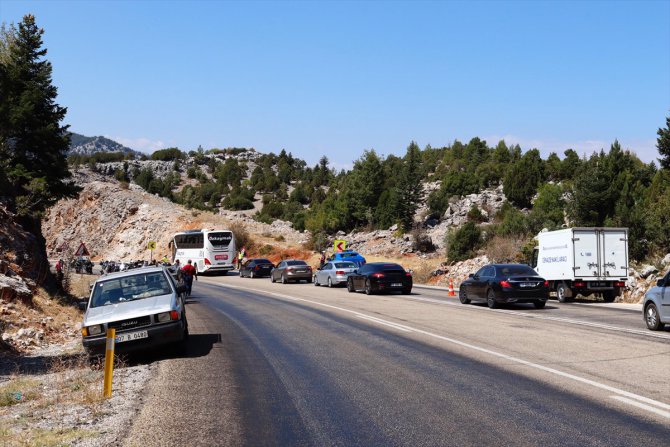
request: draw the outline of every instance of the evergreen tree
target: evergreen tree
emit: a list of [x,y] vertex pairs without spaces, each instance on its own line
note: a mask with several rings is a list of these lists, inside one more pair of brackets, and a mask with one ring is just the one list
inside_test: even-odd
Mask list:
[[666,128],[659,128],[657,134],[658,134],[657,143],[657,147],[660,155],[659,162],[662,168],[666,169],[670,169],[670,117],[666,117]]
[[408,232],[412,227],[415,213],[421,198],[422,188],[420,171],[421,167],[421,156],[420,149],[416,142],[412,141],[408,147],[404,160],[403,170],[400,175],[400,178],[397,190],[397,215],[403,231]]
[[76,195],[77,189],[72,183],[66,181],[70,176],[65,155],[69,147],[70,138],[67,125],[61,125],[67,110],[56,103],[57,89],[52,83],[52,67],[50,62],[43,59],[47,52],[42,46],[43,29],[37,28],[34,15],[26,15],[18,26],[13,40],[3,43],[3,56],[0,63],[0,168],[5,183],[2,188],[4,199],[12,210],[17,212],[34,233],[39,233],[39,218],[46,209],[62,198]]
[[515,205],[521,207],[530,207],[532,199],[536,192],[538,187],[544,176],[544,169],[543,162],[537,149],[533,149],[524,154],[519,161],[515,162],[508,171],[503,183],[504,191],[507,198]]

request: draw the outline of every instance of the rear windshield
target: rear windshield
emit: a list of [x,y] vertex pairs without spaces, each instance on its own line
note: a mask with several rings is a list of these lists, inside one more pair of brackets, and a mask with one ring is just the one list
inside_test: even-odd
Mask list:
[[215,247],[227,247],[233,239],[233,233],[229,231],[225,232],[212,232],[207,235],[209,242]]
[[339,256],[342,258],[358,257],[361,256],[357,253],[339,253]]
[[172,293],[172,289],[166,276],[160,271],[140,274],[96,282],[90,307],[97,307],[115,304],[139,299],[143,299]]
[[339,263],[335,263],[335,267],[338,268],[356,268],[356,266],[354,263],[350,262],[337,262]]
[[303,265],[307,265],[305,261],[302,261],[297,260],[293,261],[287,261],[287,265],[292,266]]
[[521,276],[519,275],[528,276],[538,276],[537,272],[528,266],[522,265],[517,266],[511,266],[497,267],[498,271],[504,276]]
[[266,259],[256,259],[253,261],[257,264],[272,264],[272,262]]

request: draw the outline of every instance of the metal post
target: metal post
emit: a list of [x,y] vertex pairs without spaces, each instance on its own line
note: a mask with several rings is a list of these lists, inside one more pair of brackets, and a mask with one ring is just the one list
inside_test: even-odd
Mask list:
[[112,394],[112,388],[113,368],[114,360],[115,338],[115,328],[108,328],[106,336],[106,345],[105,362],[104,377],[103,398],[111,398]]

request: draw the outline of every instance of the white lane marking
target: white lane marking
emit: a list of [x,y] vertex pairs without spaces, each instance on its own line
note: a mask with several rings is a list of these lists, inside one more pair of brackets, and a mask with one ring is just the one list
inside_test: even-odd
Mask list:
[[655,338],[670,340],[670,334],[658,333],[647,330],[641,330],[625,328],[611,325],[567,318],[533,314],[510,310],[502,309],[492,309],[466,305],[437,299],[413,297],[402,297],[405,299],[428,302],[432,303],[457,307],[473,311],[480,311],[495,312],[535,319],[560,322],[577,325],[593,327],[619,332],[623,332]]
[[625,397],[619,396],[610,396],[611,398],[628,404],[644,410],[652,412],[666,418],[670,418],[670,412],[664,411],[660,409],[654,407],[650,405],[647,405]]
[[413,332],[409,329],[400,325],[393,323],[388,322],[377,318],[361,315],[356,315],[356,317],[363,319],[383,325],[399,330],[405,332]]
[[[613,393],[621,397],[637,402],[636,406],[642,409],[647,409],[641,402],[655,407],[662,408],[670,408],[670,405],[599,382],[525,360],[502,353],[468,343],[452,338],[443,336],[409,326],[402,326],[408,330],[476,351],[480,352],[552,374],[603,390]],[[304,302],[320,306],[339,310],[343,312],[367,318],[373,318],[391,325],[397,325],[395,323],[375,317],[370,316],[360,312],[340,307],[300,298],[274,292],[270,292],[271,295],[288,300]],[[222,287],[228,287],[241,290],[248,290],[264,294],[269,292],[262,290],[245,288],[237,286],[217,284]],[[670,412],[667,413],[661,410],[653,411],[653,412],[667,418],[670,418]]]

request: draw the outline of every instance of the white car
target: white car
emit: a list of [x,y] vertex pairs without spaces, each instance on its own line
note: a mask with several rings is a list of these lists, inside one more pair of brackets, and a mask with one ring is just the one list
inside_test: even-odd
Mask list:
[[326,285],[329,287],[346,284],[348,276],[356,270],[357,266],[353,262],[347,261],[332,261],[327,263],[322,267],[316,270],[313,280],[315,286]]
[[116,351],[125,352],[150,348],[164,344],[184,341],[188,336],[188,323],[186,317],[184,302],[185,286],[178,286],[167,270],[161,266],[156,267],[146,267],[114,273],[100,277],[93,286],[84,317],[82,329],[82,342],[87,353],[92,357],[104,354],[106,347],[106,330],[113,327],[116,331]]
[[651,288],[645,295],[643,309],[644,319],[649,330],[659,330],[663,329],[666,323],[670,323],[670,271],[668,271],[664,277],[658,280],[656,285]]

